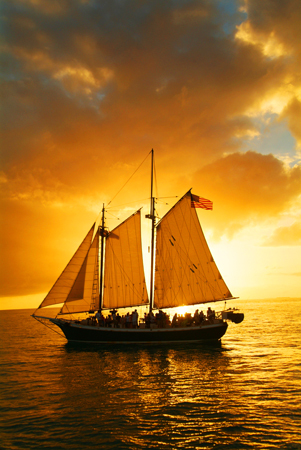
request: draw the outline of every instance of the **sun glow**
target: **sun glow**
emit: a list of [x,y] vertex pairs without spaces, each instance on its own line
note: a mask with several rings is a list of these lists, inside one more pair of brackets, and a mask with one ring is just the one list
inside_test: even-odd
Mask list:
[[185,315],[187,313],[191,313],[191,307],[183,306],[176,308],[176,311],[175,312],[179,315]]

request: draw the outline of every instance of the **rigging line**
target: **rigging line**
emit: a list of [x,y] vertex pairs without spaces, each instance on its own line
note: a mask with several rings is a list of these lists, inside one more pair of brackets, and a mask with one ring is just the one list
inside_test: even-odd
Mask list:
[[[129,202],[114,206],[114,208],[118,208],[132,204],[135,204],[139,202],[143,202],[150,199],[148,198],[150,197],[136,200]],[[111,209],[110,211],[112,211]],[[114,209],[113,210],[114,212]]]
[[149,152],[149,153],[144,159],[138,167],[126,182],[120,189],[116,194],[109,202],[107,206],[109,206],[112,202],[123,189],[126,185],[131,179],[140,168],[148,157],[151,152]]
[[47,327],[52,331],[60,335],[60,336],[64,337],[64,334],[61,332],[56,330],[56,328],[57,327],[51,326],[55,324],[50,325],[44,320],[40,319],[33,315],[32,317],[34,317],[34,318],[45,326]]

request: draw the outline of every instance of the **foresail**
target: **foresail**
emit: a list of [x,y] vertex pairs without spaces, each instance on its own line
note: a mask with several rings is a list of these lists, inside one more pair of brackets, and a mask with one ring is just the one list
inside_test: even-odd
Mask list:
[[145,280],[143,265],[141,238],[141,225],[140,210],[139,210],[111,232],[106,240],[104,285],[103,304],[103,308],[118,308],[135,306],[148,304],[148,297]]
[[39,307],[40,308],[65,302],[82,267],[84,263],[91,245],[94,229],[95,223],[92,227],[85,238],[72,258],[43,301]]
[[99,309],[99,233],[97,232],[87,254],[87,255],[83,264],[65,302],[60,312],[62,314],[91,311]]
[[157,225],[156,260],[155,269],[155,285],[154,308],[164,308],[210,302],[230,298],[232,296],[221,275],[213,259],[199,222],[195,208],[191,208],[191,195],[190,190],[163,218]]

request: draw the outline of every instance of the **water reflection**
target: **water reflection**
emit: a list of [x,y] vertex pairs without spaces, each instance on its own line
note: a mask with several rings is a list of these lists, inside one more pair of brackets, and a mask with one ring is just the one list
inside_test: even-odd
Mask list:
[[80,384],[82,390],[97,389],[97,396],[110,405],[121,403],[125,405],[151,409],[160,407],[160,405],[173,406],[179,403],[205,403],[212,400],[214,396],[214,389],[219,389],[222,374],[226,372],[229,364],[228,354],[220,344],[215,346],[205,346],[195,345],[183,346],[177,345],[171,346],[116,348],[108,347],[100,349],[66,344],[60,355],[62,384],[68,396],[72,396]]
[[183,345],[115,347],[66,344],[61,337],[53,333],[22,313],[16,318],[16,312],[3,314],[2,338],[0,345],[2,352],[2,407],[4,426],[0,427],[0,433],[5,433],[5,448],[63,448],[67,450],[101,448],[107,449],[192,448],[296,448],[300,441],[300,407],[301,315],[296,315],[297,302],[287,304],[281,316],[274,304],[265,303],[267,315],[262,321],[262,304],[253,305],[240,327],[230,327],[221,344],[213,346],[195,344]]
[[150,433],[150,428],[166,445],[173,440],[177,443],[177,436],[184,433],[189,439],[200,441],[200,428],[211,423],[221,407],[222,390],[226,391],[223,381],[223,375],[228,369],[230,362],[228,354],[221,345],[211,346],[201,346],[197,344],[149,347],[105,347],[101,349],[67,344],[60,353],[60,382],[65,398],[76,398],[76,403],[81,405],[84,416],[93,410],[99,422],[109,431],[114,426],[117,433],[124,433],[126,428],[132,443],[144,449],[145,435]]

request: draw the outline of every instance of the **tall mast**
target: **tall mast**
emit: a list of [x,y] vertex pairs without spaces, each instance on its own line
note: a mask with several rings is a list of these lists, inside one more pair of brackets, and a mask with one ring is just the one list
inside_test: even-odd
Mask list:
[[151,235],[151,262],[150,285],[150,300],[149,311],[151,314],[153,307],[153,303],[154,279],[154,242],[156,218],[155,217],[155,198],[153,195],[153,187],[154,165],[154,152],[152,148],[151,155],[151,190],[150,209],[150,213],[147,217],[151,219],[152,220]]
[[104,258],[104,254],[105,234],[105,208],[103,203],[102,216],[102,220],[100,228],[101,240],[101,245],[100,266],[100,282],[99,303],[99,310],[103,309],[102,308],[103,288],[103,276]]

